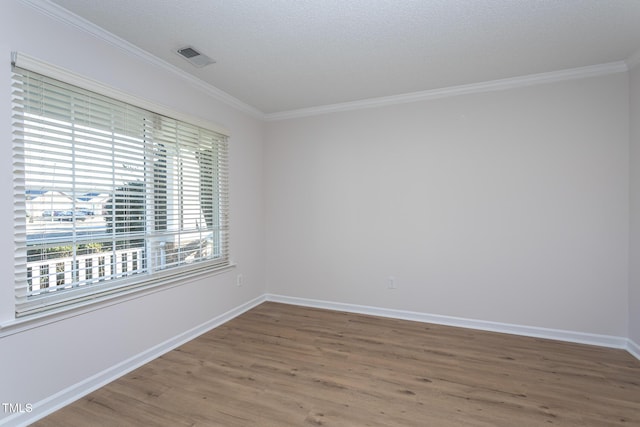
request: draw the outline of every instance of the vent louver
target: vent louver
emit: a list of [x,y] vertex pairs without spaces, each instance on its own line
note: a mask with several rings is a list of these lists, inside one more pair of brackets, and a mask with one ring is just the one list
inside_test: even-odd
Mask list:
[[199,68],[210,64],[215,63],[215,60],[201,53],[194,48],[189,46],[187,46],[177,50],[176,53],[188,61],[193,65]]

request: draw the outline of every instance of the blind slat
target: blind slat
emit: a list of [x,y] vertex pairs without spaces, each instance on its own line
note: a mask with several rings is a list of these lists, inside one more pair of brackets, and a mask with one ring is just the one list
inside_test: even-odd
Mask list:
[[17,248],[15,258],[16,317],[77,303],[98,297],[161,283],[169,270],[186,276],[202,266],[226,266],[229,261],[227,150],[227,137],[214,131],[156,113],[14,66],[12,89],[14,136],[13,142],[14,194],[14,240]]

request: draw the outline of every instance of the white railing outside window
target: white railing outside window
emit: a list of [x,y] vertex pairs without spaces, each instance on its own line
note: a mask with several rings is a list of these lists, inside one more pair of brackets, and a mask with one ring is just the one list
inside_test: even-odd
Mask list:
[[161,114],[131,102],[131,97],[111,91],[108,96],[41,74],[34,59],[15,58],[12,78],[13,122],[14,128],[13,151],[14,179],[16,316],[22,316],[115,294],[120,291],[159,285],[169,277],[185,277],[198,271],[229,266],[227,137],[211,128],[171,117],[162,110]]
[[31,261],[27,262],[27,276],[31,293],[36,296],[46,292],[53,292],[78,286],[89,285],[114,278],[124,277],[140,273],[145,271],[142,264],[144,257],[142,249],[117,250],[110,253],[97,253],[44,260]]

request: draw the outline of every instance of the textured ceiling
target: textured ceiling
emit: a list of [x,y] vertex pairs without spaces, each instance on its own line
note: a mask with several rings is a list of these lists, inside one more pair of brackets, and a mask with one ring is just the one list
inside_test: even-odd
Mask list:
[[[624,60],[640,49],[640,0],[107,0],[52,0],[57,4],[265,113],[272,113],[447,87]],[[174,53],[176,49],[190,44],[218,62],[203,68],[196,68]]]

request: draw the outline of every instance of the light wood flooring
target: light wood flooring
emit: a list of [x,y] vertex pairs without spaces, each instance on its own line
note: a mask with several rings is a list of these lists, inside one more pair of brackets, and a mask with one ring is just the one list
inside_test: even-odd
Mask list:
[[562,342],[272,303],[264,303],[250,311],[151,362],[38,422],[37,426],[303,426],[509,426],[640,426],[640,362],[625,351]]

